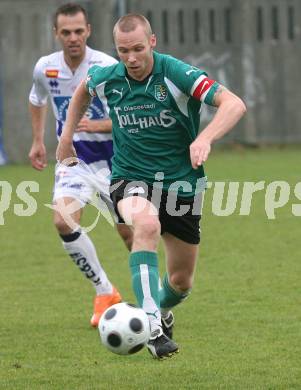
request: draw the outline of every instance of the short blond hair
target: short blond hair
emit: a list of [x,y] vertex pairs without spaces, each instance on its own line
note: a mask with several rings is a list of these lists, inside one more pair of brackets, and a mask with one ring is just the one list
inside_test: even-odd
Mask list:
[[134,31],[137,27],[139,25],[143,26],[147,36],[151,36],[153,34],[151,26],[148,20],[143,15],[139,14],[127,14],[123,16],[116,22],[116,23],[113,29],[113,36],[115,40],[116,32],[118,30],[122,32],[129,32]]

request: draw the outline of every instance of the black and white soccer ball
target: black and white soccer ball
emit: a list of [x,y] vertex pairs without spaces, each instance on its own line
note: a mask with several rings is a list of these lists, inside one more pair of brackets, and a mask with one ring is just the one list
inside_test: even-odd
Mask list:
[[104,312],[100,319],[98,327],[102,343],[106,348],[115,353],[121,355],[128,355],[136,353],[144,347],[150,338],[150,325],[148,317],[144,310],[134,305],[123,302],[111,306]]

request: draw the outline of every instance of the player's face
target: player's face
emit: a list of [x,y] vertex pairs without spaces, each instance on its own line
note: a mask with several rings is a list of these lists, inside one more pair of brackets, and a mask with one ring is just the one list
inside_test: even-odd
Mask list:
[[90,25],[87,24],[83,13],[80,12],[74,15],[67,15],[59,14],[57,20],[57,27],[55,30],[56,37],[62,46],[65,56],[70,59],[82,59],[85,53],[86,42],[90,34]]
[[153,34],[149,36],[145,31],[144,26],[138,25],[134,31],[127,32],[123,32],[117,29],[115,36],[115,43],[117,51],[121,61],[125,64],[127,70],[130,77],[137,80],[142,80],[148,76],[151,72],[153,67],[153,49],[156,44],[156,39]]

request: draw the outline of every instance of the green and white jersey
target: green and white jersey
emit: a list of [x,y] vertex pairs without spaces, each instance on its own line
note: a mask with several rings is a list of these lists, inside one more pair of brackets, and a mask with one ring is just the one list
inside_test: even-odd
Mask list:
[[205,188],[205,180],[204,171],[202,166],[195,170],[191,166],[189,146],[194,141],[198,134],[200,122],[200,111],[202,102],[211,105],[218,84],[208,78],[205,72],[170,56],[154,52],[154,66],[151,74],[144,81],[137,81],[129,77],[123,63],[103,68],[95,66],[89,70],[87,80],[87,88],[91,96],[98,96],[101,100],[106,102],[113,125],[113,142],[114,154],[112,162],[112,179],[140,180],[152,185],[156,180],[156,174],[162,171],[164,176],[162,189],[178,191],[179,196],[190,197]]

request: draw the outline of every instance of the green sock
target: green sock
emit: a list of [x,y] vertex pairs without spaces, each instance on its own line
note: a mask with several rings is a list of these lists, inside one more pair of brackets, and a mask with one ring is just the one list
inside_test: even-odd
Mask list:
[[137,299],[138,305],[144,309],[149,316],[151,322],[157,324],[161,324],[160,309],[160,301],[158,285],[159,278],[157,253],[146,251],[139,251],[130,254],[129,262],[132,276],[132,286]]
[[175,306],[184,300],[189,295],[191,290],[185,291],[187,292],[181,293],[176,291],[171,287],[169,283],[167,274],[165,274],[163,280],[162,287],[160,291],[160,305],[161,309],[166,310],[167,310]]

